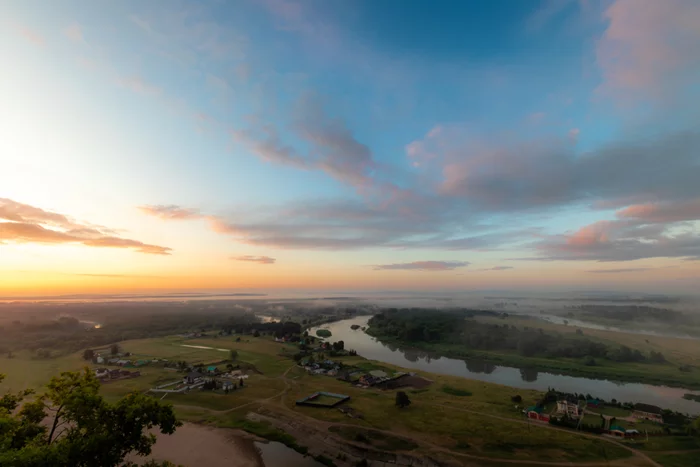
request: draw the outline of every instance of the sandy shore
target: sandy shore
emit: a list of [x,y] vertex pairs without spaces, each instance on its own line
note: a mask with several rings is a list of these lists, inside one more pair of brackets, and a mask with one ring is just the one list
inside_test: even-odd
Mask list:
[[129,456],[128,460],[139,463],[152,459],[160,461],[168,460],[176,464],[188,467],[202,466],[213,467],[264,467],[262,459],[252,440],[243,438],[233,430],[209,427],[186,423],[179,427],[173,435],[165,435],[155,432],[158,438],[149,457]]

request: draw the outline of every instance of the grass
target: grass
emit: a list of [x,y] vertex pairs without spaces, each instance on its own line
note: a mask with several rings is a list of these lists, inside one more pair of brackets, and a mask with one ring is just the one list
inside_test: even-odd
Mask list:
[[[394,406],[395,392],[357,388],[331,378],[301,377],[291,389],[287,399],[287,407],[309,416],[332,422],[357,425],[361,429],[391,430],[398,435],[416,435],[428,442],[451,449],[461,443],[470,445],[469,451],[494,458],[503,457],[526,460],[531,459],[593,460],[600,459],[601,454],[597,444],[605,444],[606,454],[610,459],[629,457],[629,451],[572,433],[534,428],[528,431],[526,426],[518,422],[523,417],[514,409],[510,397],[515,393],[512,388],[455,377],[439,375],[429,375],[436,383],[426,390],[411,396],[412,403],[409,408],[399,409]],[[300,407],[294,407],[292,401],[319,390],[349,394],[351,398],[347,405],[363,415],[364,419],[349,419],[337,410]],[[518,391],[526,403],[533,403],[541,396],[536,391]],[[470,410],[513,418],[513,421],[492,419],[461,410]],[[456,397],[442,391],[443,386],[470,393],[471,397]],[[391,371],[402,370],[391,367]]]
[[662,437],[649,437],[648,441],[644,438],[630,442],[629,445],[640,450],[647,452],[672,451],[695,450],[700,450],[700,438],[692,436],[664,436]]
[[378,449],[389,451],[410,451],[419,447],[416,443],[407,439],[395,436],[391,436],[381,432],[364,429],[359,427],[331,426],[328,431],[333,432],[348,440],[365,444],[370,445]]
[[[653,350],[662,353],[670,363],[667,365],[653,365],[657,367],[669,366],[674,374],[679,373],[678,366],[683,365],[696,365],[700,358],[700,341],[691,339],[681,339],[672,337],[635,334],[609,330],[599,330],[556,324],[537,319],[510,315],[507,319],[484,317],[474,318],[482,322],[514,325],[519,328],[527,327],[555,332],[574,334],[578,328],[583,332],[584,336],[612,346],[618,346],[622,345],[648,353]],[[691,379],[700,380],[700,370],[696,370],[697,374],[691,371],[688,375]],[[650,365],[642,365],[647,368]]]
[[332,334],[330,330],[324,329],[320,329],[316,331],[316,335],[323,338],[327,338],[332,336]]
[[[547,430],[533,427],[529,430],[521,422],[522,416],[514,407],[510,397],[518,393],[524,399],[520,405],[531,405],[542,397],[540,392],[519,389],[446,375],[425,375],[435,382],[430,387],[411,391],[412,406],[403,410],[395,407],[395,392],[358,388],[330,377],[312,376],[293,368],[287,375],[290,388],[284,399],[287,408],[300,414],[330,422],[356,425],[358,430],[364,430],[373,434],[378,430],[392,430],[399,441],[391,439],[381,441],[388,451],[408,449],[402,436],[413,437],[449,449],[468,450],[476,455],[524,460],[596,461],[605,456],[610,460],[629,457],[629,452],[600,440],[583,437],[573,432]],[[268,399],[274,402],[266,407],[273,409],[280,399],[273,399],[285,389],[285,382],[280,376],[294,364],[279,354],[292,346],[273,342],[270,338],[254,338],[247,336],[240,342],[235,342],[235,337],[196,339],[187,340],[188,344],[238,350],[239,361],[252,363],[264,374],[251,374],[244,388],[227,395],[196,391],[186,394],[167,396],[163,401],[174,403],[179,418],[226,427],[240,428],[270,440],[278,441],[301,452],[305,450],[289,435],[263,423],[252,422],[246,419],[246,412],[255,409],[255,405],[237,409],[241,405]],[[1,358],[0,366],[12,385],[43,385],[59,371],[78,369],[85,364],[77,354],[46,361],[32,360],[20,355],[14,361]],[[179,347],[184,339],[172,337],[122,342],[123,349],[142,355],[195,362],[208,362],[229,357],[227,352]],[[167,379],[178,379],[181,374],[156,367],[141,367],[142,377],[106,384],[101,389],[106,398],[115,399],[129,392],[143,390]],[[319,390],[350,395],[351,399],[346,404],[362,414],[363,419],[349,418],[337,410],[295,406],[295,401]],[[381,369],[389,373],[408,370],[388,364],[369,361],[359,357],[344,357],[343,362],[366,370]],[[475,412],[504,417],[505,420],[484,417]],[[655,438],[651,443],[665,438]]]
[[[700,341],[696,340],[628,334],[614,331],[601,331],[584,329],[584,336],[615,347],[622,345],[648,353],[652,350],[659,351],[667,358],[668,362],[663,364],[641,363],[620,363],[596,358],[597,366],[587,366],[582,359],[534,357],[525,357],[514,352],[500,351],[467,350],[462,346],[439,343],[414,343],[415,347],[422,350],[431,351],[453,358],[478,359],[504,365],[586,377],[615,379],[614,380],[678,386],[694,389],[700,389],[700,369],[682,373],[678,367],[683,364],[695,364],[700,358]],[[486,317],[479,317],[478,321],[513,325],[520,327],[540,328],[552,332],[575,333],[577,328],[572,326],[559,325],[531,318],[512,316],[505,319]],[[375,335],[384,341],[405,344],[390,338]]]
[[462,397],[468,396],[472,396],[471,392],[466,390],[452,387],[453,386],[444,385],[441,389],[444,393],[455,396]]
[[700,453],[696,452],[686,452],[688,453],[664,454],[651,454],[650,457],[664,467],[688,467],[698,465]]

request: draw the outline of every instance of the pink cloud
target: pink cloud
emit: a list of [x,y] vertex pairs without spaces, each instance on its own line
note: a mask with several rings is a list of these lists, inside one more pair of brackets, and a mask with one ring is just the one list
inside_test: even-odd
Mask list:
[[580,229],[566,238],[566,244],[573,246],[589,246],[599,244],[607,243],[609,239],[608,232],[612,225],[610,221],[600,221],[584,227]]
[[65,36],[74,42],[81,43],[85,42],[80,25],[78,23],[74,23],[67,27],[64,31]]
[[639,99],[667,100],[685,96],[686,86],[692,86],[697,80],[697,68],[700,63],[700,27],[700,2],[693,0],[660,1],[654,0],[615,0],[603,14],[609,23],[607,29],[597,44],[597,61],[603,73],[604,81],[601,90],[621,102],[626,103]]
[[148,254],[167,255],[171,254],[171,248],[148,244],[136,240],[118,237],[113,235],[114,231],[106,228],[85,223],[79,223],[62,214],[52,212],[4,198],[0,198],[0,246],[3,242],[22,243],[59,244],[79,244],[92,247],[125,248]]
[[252,262],[262,264],[274,264],[276,261],[276,259],[268,256],[258,256],[247,255],[243,256],[233,257],[231,259],[233,260],[247,262]]
[[375,270],[408,270],[431,271],[447,271],[468,266],[471,263],[464,261],[415,261],[417,262],[386,264],[373,266]]
[[202,217],[198,210],[192,209],[188,209],[175,205],[144,205],[137,208],[145,214],[163,219],[171,220],[175,220],[198,219]]
[[526,119],[529,124],[536,125],[542,122],[546,115],[544,112],[536,112],[529,115],[528,115]]
[[160,95],[162,91],[161,88],[158,87],[146,82],[141,78],[137,76],[128,76],[130,77],[125,77],[118,80],[119,84],[124,87],[133,91],[139,94],[155,96]]
[[573,128],[569,130],[568,135],[569,138],[571,142],[575,143],[578,141],[578,137],[581,131],[577,128]]
[[696,199],[688,202],[666,203],[641,204],[633,205],[617,211],[616,217],[626,219],[634,219],[641,222],[656,223],[668,223],[679,222],[689,220],[700,220],[700,199]]
[[35,45],[44,47],[45,41],[42,35],[35,31],[23,26],[19,27],[19,33],[26,39]]

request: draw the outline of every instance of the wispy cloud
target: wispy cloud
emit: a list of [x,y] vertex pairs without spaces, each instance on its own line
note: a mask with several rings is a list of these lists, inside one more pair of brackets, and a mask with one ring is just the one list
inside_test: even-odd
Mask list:
[[197,219],[202,217],[198,210],[185,208],[175,205],[144,205],[137,208],[145,214],[163,219],[172,220],[176,220]]
[[141,253],[162,255],[171,255],[171,248],[148,244],[135,240],[113,236],[114,231],[89,224],[80,223],[62,214],[44,210],[30,205],[24,204],[5,198],[0,198],[0,244],[7,242],[18,243],[68,244],[72,243],[95,247],[118,248],[131,249]]
[[20,35],[33,44],[42,47],[45,45],[45,40],[43,36],[39,33],[25,26],[19,26],[18,29]]
[[607,269],[599,269],[585,271],[588,273],[603,274],[618,274],[634,272],[640,272],[652,270],[659,268],[642,267],[637,268],[629,268]]
[[77,23],[73,23],[63,31],[64,35],[72,41],[78,43],[85,43],[85,39],[84,39],[81,26]]
[[467,267],[470,263],[465,261],[415,261],[417,262],[403,263],[398,263],[378,265],[373,266],[373,270],[408,270],[431,271],[448,271],[463,267]]
[[505,270],[514,269],[514,267],[510,266],[494,266],[496,267],[479,269],[479,271],[500,271]]
[[274,264],[276,261],[276,259],[268,256],[260,256],[246,255],[244,256],[231,257],[232,260],[248,262],[252,262],[262,264]]
[[697,72],[700,61],[700,30],[696,25],[700,23],[700,3],[694,0],[659,1],[651,0],[615,0],[604,13],[609,26],[597,44],[597,60],[605,78],[600,90],[607,96],[627,105],[637,102],[660,104],[682,104],[697,81]]
[[121,86],[139,94],[145,95],[156,96],[161,94],[162,90],[160,87],[156,86],[145,81],[139,76],[127,76],[119,79],[118,82]]

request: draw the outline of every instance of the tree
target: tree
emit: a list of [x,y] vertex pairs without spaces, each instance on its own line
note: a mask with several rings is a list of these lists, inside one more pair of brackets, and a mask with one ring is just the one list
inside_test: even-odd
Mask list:
[[402,391],[398,391],[396,394],[396,400],[395,405],[400,408],[404,408],[410,406],[411,402],[406,393]]
[[260,335],[259,331],[255,330],[253,334],[253,337],[260,337]]
[[83,353],[83,359],[88,361],[92,361],[94,359],[95,355],[94,351],[91,349],[86,349]]
[[242,387],[244,386],[243,379],[244,378],[240,378],[239,381],[239,387],[243,388]]
[[697,417],[692,424],[692,428],[694,433],[696,436],[700,436],[700,417]]
[[149,455],[156,438],[146,431],[157,426],[163,434],[172,434],[181,423],[176,420],[172,407],[140,393],[129,394],[114,404],[108,403],[99,395],[99,382],[89,369],[80,372],[66,372],[52,379],[45,394],[35,397],[33,401],[22,404],[24,398],[33,393],[29,390],[14,394],[7,394],[0,399],[0,465],[11,467],[36,467],[46,465],[67,465],[85,467],[97,465],[111,467],[121,465],[124,458],[131,452],[141,455]]
[[230,358],[233,362],[234,361],[237,359],[238,353],[236,350],[230,350]]
[[227,371],[229,372],[233,371],[234,367],[231,363],[230,363],[226,365]]
[[110,346],[110,354],[113,356],[117,355],[119,353],[120,349],[118,344],[115,343]]

